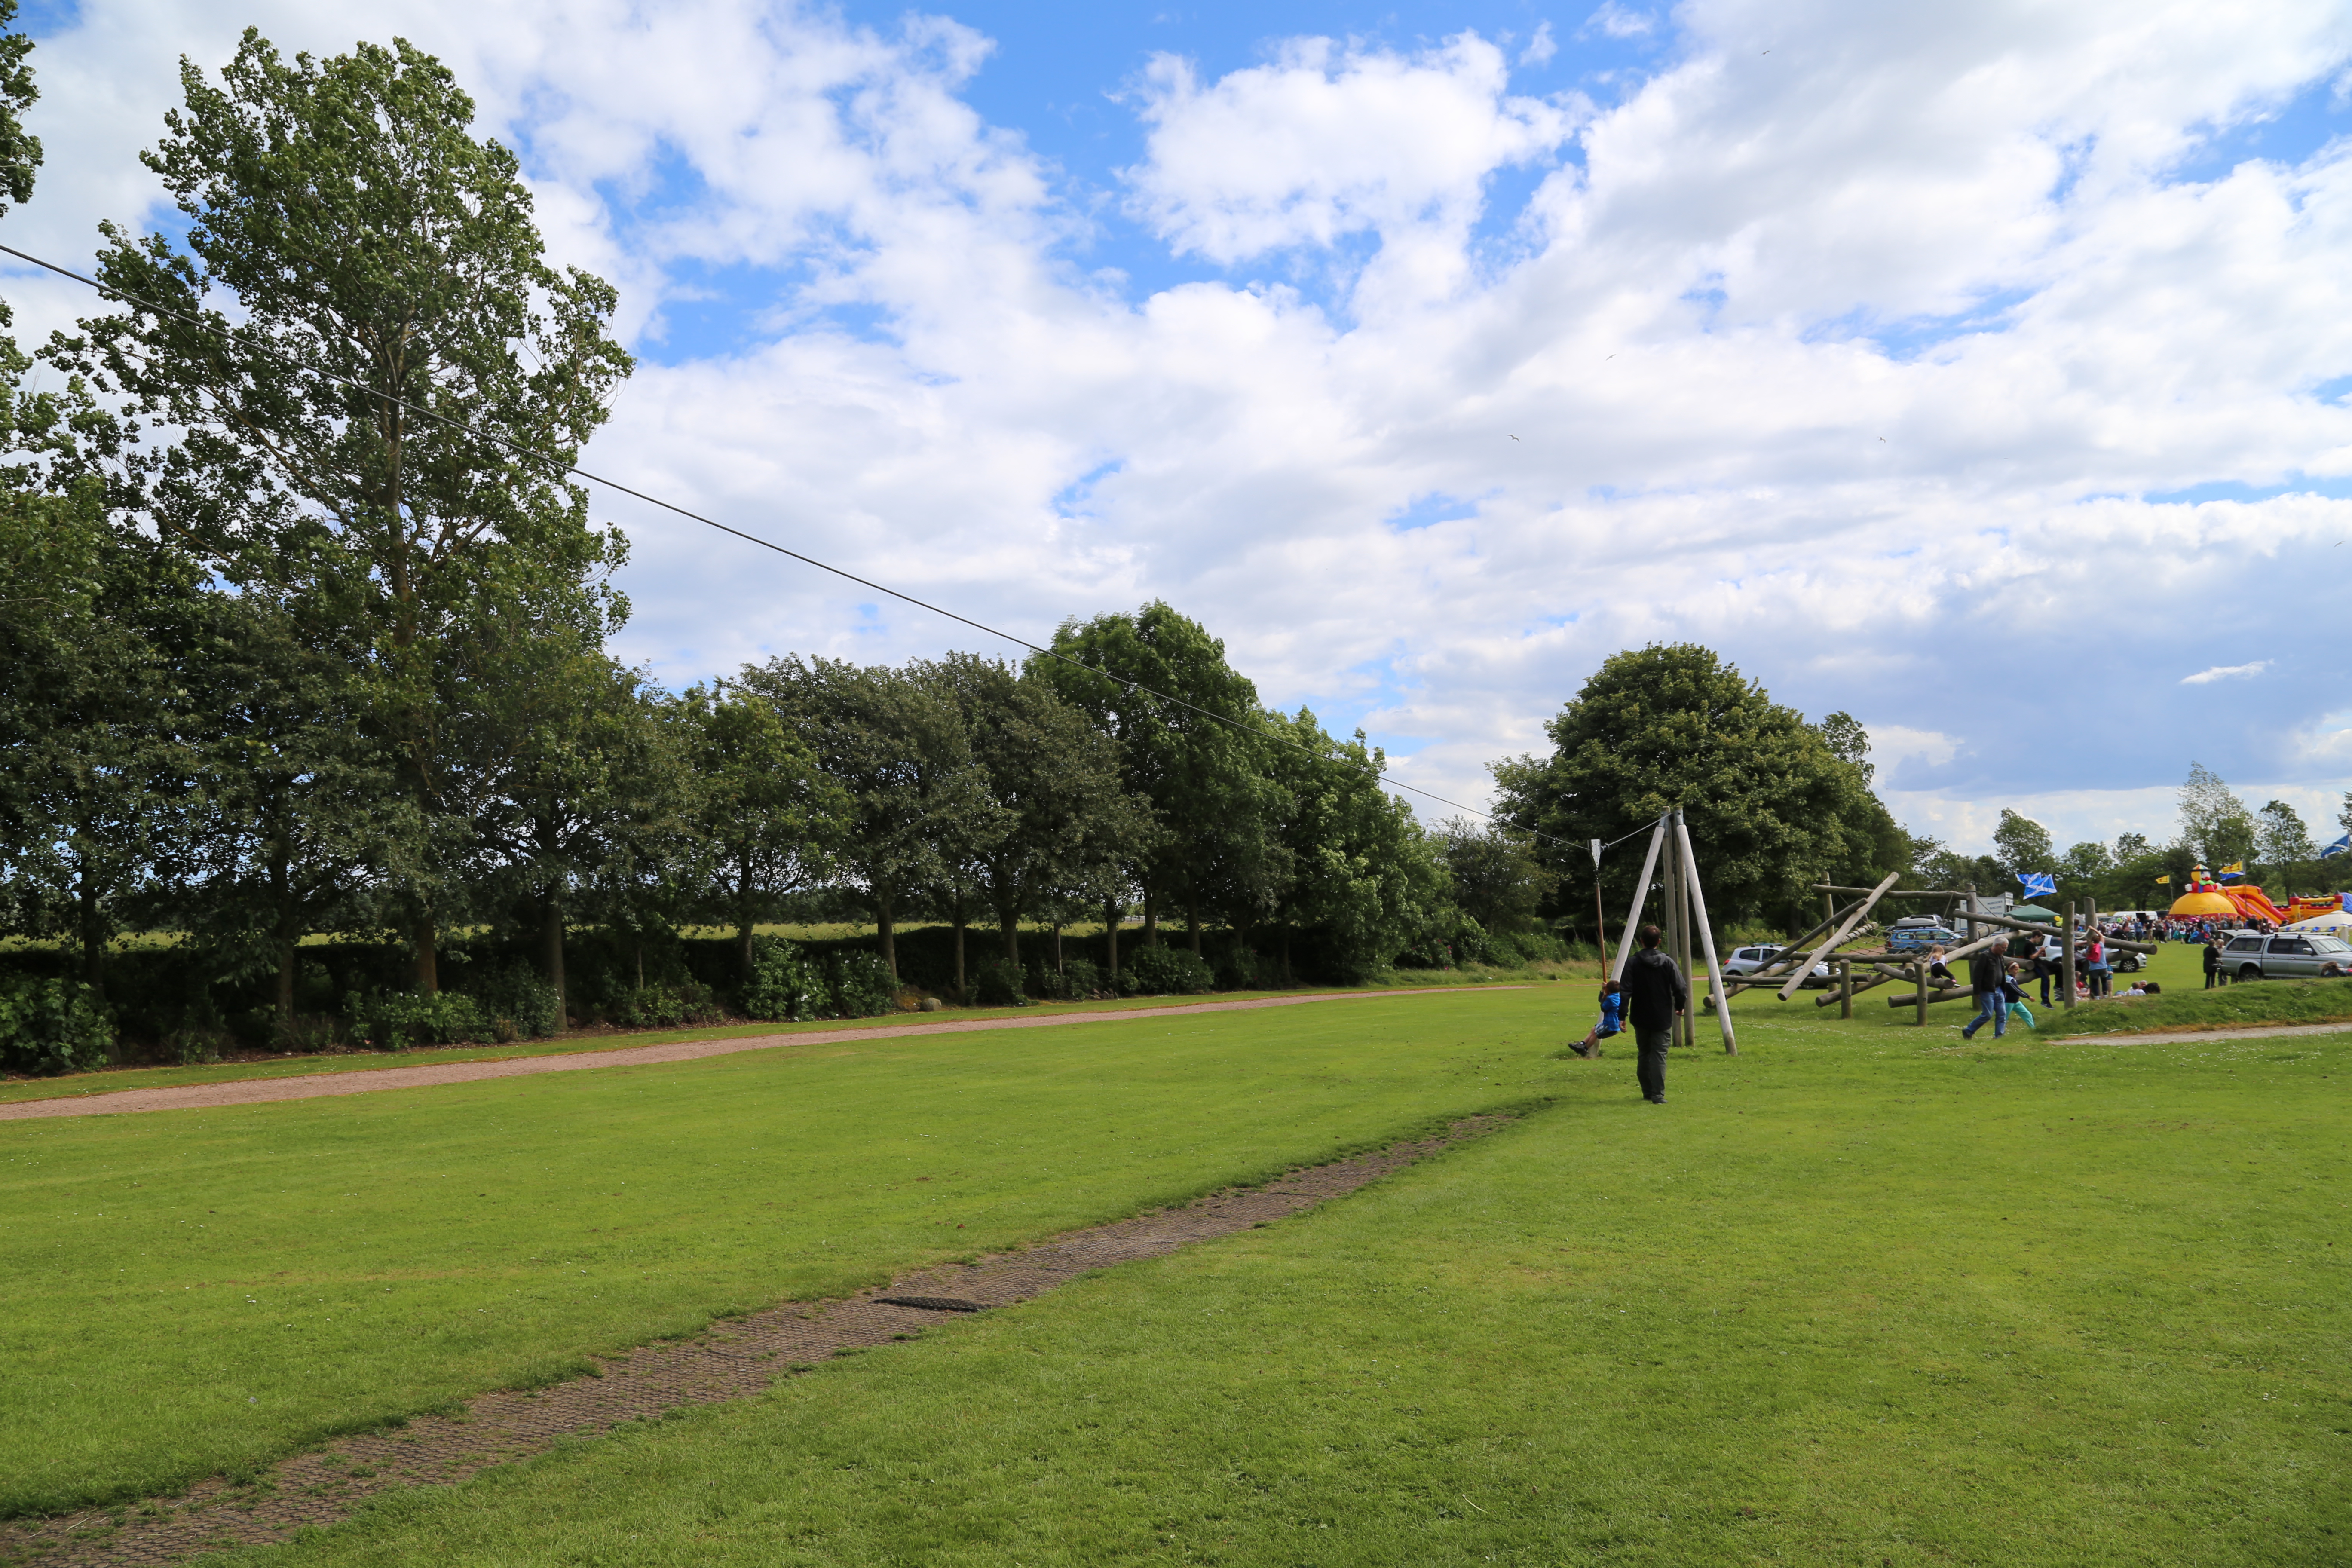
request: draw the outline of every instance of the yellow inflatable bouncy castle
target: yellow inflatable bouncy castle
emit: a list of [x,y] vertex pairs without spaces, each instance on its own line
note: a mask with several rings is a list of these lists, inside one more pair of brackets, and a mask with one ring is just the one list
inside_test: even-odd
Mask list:
[[2174,918],[2195,920],[2214,919],[2235,922],[2262,921],[2279,926],[2341,909],[2345,899],[2341,892],[2322,897],[2297,896],[2282,908],[2257,887],[2231,888],[2215,881],[2201,865],[2192,870],[2189,891],[2172,904],[2168,913]]

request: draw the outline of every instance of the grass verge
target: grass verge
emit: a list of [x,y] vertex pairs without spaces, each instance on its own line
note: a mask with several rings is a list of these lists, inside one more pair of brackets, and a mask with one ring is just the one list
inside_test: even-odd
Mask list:
[[694,1412],[444,1489],[388,1499],[352,1525],[239,1560],[273,1568],[370,1564],[1102,1564],[1758,1563],[2250,1564],[2341,1562],[2351,1541],[2352,1393],[2340,1351],[2351,1328],[2342,1089],[2352,1043],[2260,1041],[1965,1053],[1824,1028],[1820,1050],[1781,1041],[1675,1060],[1664,1110],[1631,1102],[1622,1057],[1580,1065],[1551,1109],[1310,1216],[1079,1282],[1045,1299],[824,1368],[746,1405]]
[[[1237,992],[1192,996],[1150,995],[1103,1001],[1037,1004],[1020,1007],[951,1008],[938,1014],[896,1013],[874,1017],[798,1024],[760,1022],[624,1034],[602,1032],[500,1046],[471,1045],[418,1048],[400,1052],[343,1051],[183,1066],[113,1068],[58,1077],[0,1079],[0,1104],[163,1088],[530,1057],[592,1053],[683,1041],[766,1037],[816,1038],[872,1029],[1045,1016],[1110,1014],[1239,1001],[1308,995],[1353,996],[1370,993],[1331,987],[1282,992]],[[1526,984],[1524,973],[1517,980],[1488,978],[1455,981],[1457,984]]]
[[716,1313],[846,1291],[927,1261],[1003,1247],[1331,1156],[1448,1118],[1538,1100],[1561,1074],[1544,1056],[1562,1032],[1557,987],[987,1033],[867,1040],[846,1029],[795,1047],[704,1060],[236,1109],[0,1123],[0,1512],[20,1513],[138,1496],[494,1387],[541,1381],[593,1353],[698,1329]]

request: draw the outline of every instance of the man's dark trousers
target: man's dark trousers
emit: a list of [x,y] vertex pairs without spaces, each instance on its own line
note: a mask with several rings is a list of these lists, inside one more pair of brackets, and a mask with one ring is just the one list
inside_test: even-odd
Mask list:
[[1634,1031],[1637,1047],[1637,1076],[1643,1096],[1648,1100],[1662,1100],[1667,1058],[1674,1037],[1674,1028],[1670,1026],[1658,1029],[1638,1029]]

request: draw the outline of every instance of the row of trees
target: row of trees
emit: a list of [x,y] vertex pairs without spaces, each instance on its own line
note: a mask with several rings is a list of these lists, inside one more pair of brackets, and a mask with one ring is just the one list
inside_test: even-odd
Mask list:
[[[2106,908],[2163,908],[2188,887],[2192,868],[2201,865],[2212,871],[2242,863],[2250,884],[2261,886],[2282,903],[2293,893],[2326,890],[2352,879],[2352,860],[2321,858],[2322,846],[2293,805],[2274,798],[2256,812],[2213,771],[2193,762],[2178,797],[2178,826],[2172,839],[2161,844],[2137,831],[2123,832],[2112,842],[2081,841],[2061,852],[2045,826],[2011,809],[2002,810],[1990,854],[1962,857],[1934,839],[1918,839],[1914,868],[1933,886],[1958,887],[1971,880],[1981,889],[2016,891],[2021,872],[2055,873],[2060,900],[2092,901]],[[2352,793],[2347,793],[2336,820],[2339,831],[2352,833]]]

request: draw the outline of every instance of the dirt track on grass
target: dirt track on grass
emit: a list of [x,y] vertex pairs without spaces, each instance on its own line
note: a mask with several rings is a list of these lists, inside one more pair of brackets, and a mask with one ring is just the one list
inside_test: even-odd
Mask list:
[[1526,985],[1419,988],[1337,993],[1095,1013],[1076,1013],[793,1033],[728,1039],[693,1041],[491,1061],[448,1063],[118,1091],[0,1105],[0,1121],[227,1107],[426,1087],[541,1074],[671,1063],[794,1045],[845,1043],[885,1038],[1112,1022],[1379,998],[1527,989]]
[[302,1528],[341,1521],[372,1496],[397,1488],[457,1482],[483,1469],[544,1451],[566,1437],[589,1436],[678,1407],[749,1397],[837,1353],[885,1345],[963,1316],[961,1310],[894,1304],[885,1298],[923,1296],[982,1310],[1012,1306],[1098,1268],[1171,1253],[1185,1246],[1278,1220],[1348,1194],[1448,1145],[1501,1127],[1511,1117],[1487,1114],[1453,1122],[1445,1134],[1296,1173],[1261,1187],[1229,1189],[1186,1205],[1071,1233],[1015,1251],[920,1271],[840,1301],[793,1302],[718,1325],[693,1342],[654,1345],[597,1363],[597,1373],[537,1392],[487,1394],[457,1416],[421,1416],[394,1430],[347,1438],[278,1463],[252,1486],[212,1479],[176,1497],[0,1527],[0,1563],[34,1563],[48,1568],[174,1564],[209,1551],[282,1541]]

